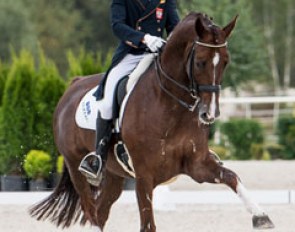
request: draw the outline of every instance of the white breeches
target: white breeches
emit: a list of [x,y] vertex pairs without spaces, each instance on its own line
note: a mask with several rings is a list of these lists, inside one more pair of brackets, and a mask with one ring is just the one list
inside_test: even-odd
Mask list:
[[114,67],[112,69],[109,73],[107,78],[104,90],[104,95],[103,99],[98,102],[101,115],[102,118],[107,120],[112,119],[113,115],[113,101],[115,88],[117,84],[121,79],[127,75],[129,75],[136,67],[140,61],[144,58],[146,54],[138,55],[127,54],[122,60],[120,63],[119,63]]

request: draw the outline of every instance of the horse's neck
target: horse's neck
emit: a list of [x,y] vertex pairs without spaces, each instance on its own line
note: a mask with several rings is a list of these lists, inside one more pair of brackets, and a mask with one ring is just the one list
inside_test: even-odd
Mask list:
[[185,68],[184,56],[181,51],[171,46],[169,48],[167,45],[167,50],[165,49],[161,56],[161,64],[165,72],[169,75],[175,80],[179,82],[179,83],[183,83],[188,80],[187,79]]

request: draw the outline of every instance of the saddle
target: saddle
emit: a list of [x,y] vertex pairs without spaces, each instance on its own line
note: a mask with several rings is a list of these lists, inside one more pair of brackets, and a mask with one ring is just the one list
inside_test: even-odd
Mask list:
[[[115,92],[113,102],[113,112],[114,126],[113,135],[115,138],[116,143],[114,147],[114,152],[116,156],[118,162],[126,172],[135,178],[135,175],[131,157],[130,156],[128,150],[121,137],[120,129],[121,129],[122,120],[124,113],[125,107],[130,95],[136,84],[142,75],[150,66],[154,60],[156,54],[147,54],[140,62],[138,65],[130,75],[125,77],[120,80],[115,88]],[[96,128],[96,117],[99,110],[99,103],[93,95],[93,93],[97,90],[97,86],[87,93],[82,99],[78,107],[77,108],[75,117],[77,125],[82,128],[93,130],[97,129]]]

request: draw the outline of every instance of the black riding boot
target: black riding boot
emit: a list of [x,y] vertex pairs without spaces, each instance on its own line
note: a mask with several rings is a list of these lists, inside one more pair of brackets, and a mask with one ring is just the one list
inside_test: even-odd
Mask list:
[[86,155],[82,160],[79,167],[79,171],[87,177],[94,178],[98,178],[105,163],[107,158],[107,154],[112,133],[112,120],[106,120],[101,118],[100,113],[98,113],[98,115],[96,123],[96,152],[92,152]]

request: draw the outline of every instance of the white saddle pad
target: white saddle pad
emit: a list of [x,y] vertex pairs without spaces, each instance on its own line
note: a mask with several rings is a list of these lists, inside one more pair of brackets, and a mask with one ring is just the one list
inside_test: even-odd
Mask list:
[[[93,95],[97,88],[97,86],[88,92],[87,92],[79,104],[76,111],[75,118],[76,122],[78,126],[85,129],[96,130],[96,122],[97,114],[99,110],[100,101],[96,101],[96,99]],[[154,59],[155,55],[153,54],[148,54],[142,59],[134,71],[130,74],[128,82],[126,88],[127,93],[122,104],[120,111],[119,128],[121,124],[122,115],[123,117],[125,107],[130,94],[134,88],[140,77],[146,70],[150,65]]]
[[82,128],[94,130],[96,130],[96,120],[99,107],[98,101],[96,101],[96,97],[93,96],[93,95],[97,88],[97,85],[96,87],[92,89],[88,92],[86,94],[82,99],[76,111],[75,117],[77,125]]

